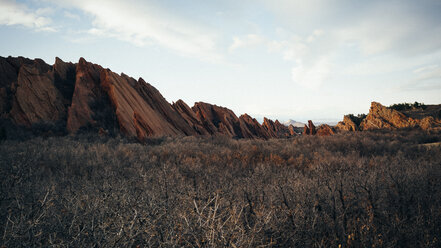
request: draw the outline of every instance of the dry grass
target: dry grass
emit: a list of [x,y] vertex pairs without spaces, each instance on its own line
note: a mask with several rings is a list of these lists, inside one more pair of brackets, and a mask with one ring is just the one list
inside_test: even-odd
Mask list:
[[8,140],[0,142],[0,246],[13,247],[55,246],[60,247],[183,247],[339,247],[441,247],[441,146],[426,148],[418,144],[438,142],[441,137],[439,133],[401,132],[370,132],[342,134],[329,137],[302,137],[286,140],[234,140],[223,138],[198,138],[192,137],[151,139],[144,145],[118,138],[102,138],[93,136],[37,138],[23,141]]

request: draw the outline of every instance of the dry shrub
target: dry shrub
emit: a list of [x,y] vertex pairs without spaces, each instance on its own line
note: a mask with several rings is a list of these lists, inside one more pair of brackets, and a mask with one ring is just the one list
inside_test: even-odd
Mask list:
[[441,228],[441,146],[424,147],[419,144],[440,140],[440,133],[416,131],[380,131],[341,134],[329,137],[301,137],[277,140],[234,140],[223,137],[203,138],[199,137],[163,138],[149,140],[145,145],[118,137],[108,138],[84,134],[79,137],[34,138],[23,141],[3,140],[0,145],[0,245],[6,247],[60,246],[91,247],[135,246],[146,247],[337,247],[440,247]]

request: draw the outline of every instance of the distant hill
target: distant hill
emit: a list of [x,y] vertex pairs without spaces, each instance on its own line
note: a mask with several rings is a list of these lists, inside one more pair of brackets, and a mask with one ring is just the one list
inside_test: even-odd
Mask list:
[[300,122],[290,119],[289,120],[283,123],[286,127],[287,126],[293,125],[295,127],[299,127],[303,128],[305,125],[305,123]]

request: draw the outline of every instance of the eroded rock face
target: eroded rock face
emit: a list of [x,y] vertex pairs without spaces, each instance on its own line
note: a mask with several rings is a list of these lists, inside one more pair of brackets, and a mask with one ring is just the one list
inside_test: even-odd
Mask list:
[[163,136],[190,135],[195,133],[193,129],[179,115],[157,90],[141,79],[138,81],[123,74],[120,76],[107,69],[102,71],[101,76],[101,85],[108,95],[116,114],[120,129],[125,135],[136,137],[141,140],[151,136]]
[[85,127],[96,126],[98,125],[96,116],[101,112],[101,108],[105,108],[108,103],[104,99],[105,94],[100,85],[100,74],[103,69],[101,66],[87,62],[84,58],[80,58],[79,62],[76,67],[75,87],[73,93],[71,105],[68,110],[67,128],[68,132],[73,133],[77,132],[80,128]]
[[360,129],[364,130],[383,129],[413,128],[417,126],[418,122],[415,120],[406,116],[400,112],[386,107],[376,102],[372,102],[371,107],[369,113],[366,118],[362,121],[360,125]]
[[178,101],[172,104],[172,106],[175,110],[187,123],[190,127],[192,127],[195,132],[200,135],[207,135],[210,133],[204,128],[203,124],[199,118],[187,104],[182,100],[178,100]]
[[291,136],[293,136],[297,135],[295,128],[292,124],[288,126],[289,131]]
[[60,58],[56,57],[55,63],[53,67],[54,77],[54,84],[63,97],[65,107],[67,108],[71,105],[73,93],[75,88],[76,70],[76,65],[72,63],[67,63],[61,60]]
[[267,131],[263,128],[255,118],[253,118],[247,114],[244,114],[239,117],[241,131],[242,129],[243,138],[261,138],[266,139],[270,138],[270,136]]
[[321,136],[325,136],[334,135],[335,133],[333,129],[328,125],[327,124],[323,124],[318,127],[316,135]]
[[316,128],[312,121],[310,120],[308,120],[308,125],[306,125],[304,126],[304,130],[303,134],[306,135],[315,135],[317,133]]
[[[170,103],[168,103],[158,90],[151,85],[140,78],[137,84],[135,84],[135,88],[139,94],[150,107],[162,118],[177,131],[172,131],[175,133],[187,135],[195,135],[196,131],[177,113]],[[173,136],[173,133],[168,134]]]
[[18,74],[17,83],[15,90],[15,94],[12,101],[12,108],[10,112],[10,116],[16,124],[30,127],[32,124],[40,122],[55,122],[61,120],[65,117],[66,111],[63,102],[63,97],[54,85],[54,77],[50,67],[41,65],[41,62],[37,62],[31,65],[27,64],[21,66]]
[[343,121],[339,122],[335,127],[337,130],[344,131],[358,131],[359,129],[357,125],[352,120],[348,115],[345,115]]
[[210,134],[215,135],[225,135],[231,137],[237,138],[241,138],[244,136],[240,127],[240,122],[238,117],[229,109],[222,107],[202,102],[197,102],[192,108],[198,119],[201,120],[203,126]]

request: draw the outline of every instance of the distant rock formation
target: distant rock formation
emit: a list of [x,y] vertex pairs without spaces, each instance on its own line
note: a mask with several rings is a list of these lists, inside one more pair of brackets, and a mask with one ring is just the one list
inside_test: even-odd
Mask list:
[[406,128],[410,127],[412,128],[417,126],[419,124],[415,120],[406,116],[402,113],[398,111],[388,108],[376,102],[372,102],[371,107],[369,113],[365,119],[361,122],[360,127],[362,130],[383,129],[389,129]]
[[333,128],[326,124],[323,124],[317,127],[315,126],[311,120],[309,120],[308,123],[308,125],[305,125],[304,128],[303,135],[310,135],[327,136],[335,134],[335,132]]
[[319,126],[316,134],[319,136],[326,136],[333,135],[335,134],[335,130],[334,132],[333,128],[326,124],[323,124]]
[[275,122],[267,118],[264,118],[264,120],[262,124],[262,127],[266,130],[269,135],[269,137],[276,138],[288,137],[292,136],[289,130],[286,126],[282,124],[277,120]]
[[295,135],[294,131],[283,125],[278,120],[274,122],[266,118],[261,126],[257,120],[246,114],[237,117],[230,109],[198,101],[191,109],[184,101],[180,100],[172,104],[168,103],[157,89],[142,79],[136,80],[124,74],[119,75],[98,65],[88,62],[82,57],[77,64],[63,62],[57,57],[54,66],[47,65],[44,61],[38,59],[32,60],[21,57],[0,57],[0,122],[10,121],[18,127],[32,129],[34,125],[42,123],[59,126],[69,133],[74,134],[81,130],[94,130],[102,136],[114,131],[120,132],[129,137],[135,137],[142,141],[148,137],[161,136],[202,135],[220,135],[236,138],[283,138]]
[[316,128],[312,121],[310,120],[308,120],[308,125],[305,124],[304,129],[304,130],[303,134],[306,135],[315,135],[317,132]]
[[358,127],[356,123],[351,119],[349,115],[345,115],[343,121],[339,122],[335,127],[337,130],[346,131],[358,131]]
[[436,111],[440,111],[441,106],[437,105],[429,106],[431,111],[427,111],[428,115],[424,115],[424,110],[418,110],[417,113],[418,118],[413,118],[407,115],[412,114],[410,110],[404,113],[384,106],[377,102],[372,102],[368,115],[361,122],[359,126],[351,119],[349,115],[344,116],[343,121],[338,123],[335,128],[340,131],[360,131],[380,129],[392,129],[390,130],[406,128],[420,128],[424,130],[439,127],[441,126],[441,121],[432,115],[439,113]]

